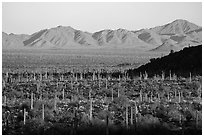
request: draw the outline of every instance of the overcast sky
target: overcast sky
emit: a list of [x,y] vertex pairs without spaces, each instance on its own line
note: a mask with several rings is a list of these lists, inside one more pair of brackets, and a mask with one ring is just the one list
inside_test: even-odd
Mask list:
[[32,3],[2,3],[2,31],[7,33],[24,34],[31,34],[42,29],[55,27],[60,25],[64,26],[68,26],[85,31],[91,32],[95,32],[104,29],[115,29],[122,28],[130,30],[136,30],[144,28],[148,28],[166,24],[173,21],[177,19],[184,19],[196,24],[202,27],[202,3],[200,2],[195,3],[183,2],[179,3],[177,2],[166,3],[168,2],[160,3],[149,3],[151,2],[141,3],[136,2],[134,3],[38,3]]

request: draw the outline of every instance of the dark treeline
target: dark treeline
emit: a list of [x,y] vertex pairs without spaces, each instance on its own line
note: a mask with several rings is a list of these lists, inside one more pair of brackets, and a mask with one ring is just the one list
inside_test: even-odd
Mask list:
[[168,55],[160,58],[156,58],[150,59],[150,62],[146,64],[139,67],[140,68],[128,70],[129,77],[130,76],[139,76],[141,72],[142,73],[144,74],[145,72],[146,71],[150,77],[154,76],[156,74],[161,76],[162,72],[162,70],[165,74],[165,76],[169,76],[171,71],[171,75],[176,74],[177,76],[188,77],[190,72],[193,75],[202,75],[202,45],[201,45],[193,47],[185,48],[183,50],[174,53],[172,52]]

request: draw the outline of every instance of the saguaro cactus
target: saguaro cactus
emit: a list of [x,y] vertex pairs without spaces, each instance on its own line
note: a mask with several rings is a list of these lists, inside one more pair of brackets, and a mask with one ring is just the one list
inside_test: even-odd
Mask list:
[[148,76],[147,72],[145,70],[144,79],[147,80]]
[[5,80],[2,79],[2,83],[3,81],[2,86],[4,89],[6,86]]
[[181,94],[180,96],[181,93],[179,91],[179,104],[181,101]]
[[56,104],[57,106],[57,95],[55,93],[54,102],[54,108],[55,112],[57,109]]
[[31,94],[31,109],[33,109],[33,91]]
[[135,120],[136,124],[138,121],[137,117],[138,111],[137,104],[135,100]]
[[145,95],[145,101],[148,102],[148,96],[146,92]]
[[4,105],[7,106],[7,98],[5,94],[4,97]]
[[153,96],[152,92],[151,91],[150,101],[153,102],[153,98],[152,100]]
[[33,80],[36,81],[36,75],[34,71],[33,76]]
[[26,114],[26,109],[25,107],[23,111],[24,115],[24,126],[26,123],[26,116],[27,112]]
[[26,82],[30,81],[29,80],[29,77],[27,71],[26,73]]
[[166,79],[165,78],[165,74],[163,70],[162,72],[162,80]]
[[140,90],[140,101],[142,102],[143,101],[142,96],[142,90]]
[[18,82],[21,82],[21,78],[19,72],[18,75]]
[[93,109],[92,106],[92,102],[91,91],[90,89],[89,94],[90,106],[90,111],[89,109],[90,113],[89,111],[90,115],[90,121],[92,121],[92,113]]
[[92,121],[92,108],[93,110],[92,105],[92,97],[90,100],[90,121]]
[[73,81],[71,76],[71,84],[70,82],[71,86],[71,89],[73,89]]
[[113,95],[113,88],[111,89],[112,97],[112,102],[114,98]]
[[40,81],[44,80],[43,79],[42,73],[40,73]]
[[105,81],[106,79],[106,89],[108,89],[108,81],[106,77]]
[[75,74],[76,74],[75,79],[76,83],[78,80],[78,76],[76,72]]
[[183,115],[179,114],[179,123],[182,124],[182,116]]
[[48,73],[46,68],[45,77],[46,81],[48,78]]
[[63,88],[62,93],[63,101],[65,98],[65,93]]
[[133,108],[131,106],[131,125],[133,125]]
[[140,71],[140,74],[139,79],[142,80],[142,75]]
[[99,77],[98,81],[99,89],[101,88],[101,81]]
[[160,102],[160,94],[158,92],[158,99]]
[[128,128],[128,105],[126,103],[126,116],[125,114],[126,118],[126,128]]
[[9,75],[8,70],[6,73],[6,80],[8,83]]
[[44,113],[44,102],[42,105],[42,120],[44,121],[45,116]]
[[120,95],[120,84],[119,82],[118,91],[118,98]]
[[95,71],[93,71],[93,77],[92,78],[94,82],[95,79]]
[[81,71],[80,76],[80,80],[83,80],[83,73]]

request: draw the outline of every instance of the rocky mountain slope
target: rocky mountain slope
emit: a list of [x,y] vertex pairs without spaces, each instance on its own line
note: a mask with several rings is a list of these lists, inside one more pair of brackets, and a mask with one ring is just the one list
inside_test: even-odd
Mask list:
[[121,48],[134,48],[142,50],[163,51],[168,51],[172,49],[179,50],[189,45],[193,46],[198,45],[202,43],[202,28],[196,25],[185,20],[175,20],[174,22],[161,26],[156,27],[154,28],[138,30],[139,31],[131,31],[123,29],[111,30],[102,30],[94,33],[84,32],[80,30],[77,30],[73,28],[68,26],[69,27],[59,26],[54,28],[42,30],[31,35],[27,35],[23,34],[19,35],[15,34],[7,34],[2,31],[2,45],[3,49],[33,48],[43,48],[48,49],[52,48],[63,49],[87,47],[91,48],[106,47],[110,48],[114,47]]
[[200,45],[198,46],[185,48],[182,50],[174,53],[170,53],[169,55],[159,58],[153,59],[150,60],[150,62],[144,65],[143,65],[136,69],[130,70],[127,72],[132,76],[139,76],[140,72],[144,74],[145,70],[147,72],[149,76],[153,76],[156,74],[160,75],[161,77],[162,71],[165,72],[166,77],[167,75],[168,77],[171,70],[172,75],[172,77],[174,73],[180,76],[184,76],[189,77],[190,71],[192,75],[202,75],[202,45]]

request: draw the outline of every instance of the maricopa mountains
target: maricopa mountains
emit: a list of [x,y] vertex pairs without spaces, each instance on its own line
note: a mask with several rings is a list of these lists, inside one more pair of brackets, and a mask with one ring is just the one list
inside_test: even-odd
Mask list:
[[31,35],[23,34],[18,35],[16,34],[10,34],[2,33],[2,39],[3,49],[28,49],[32,48],[39,49],[65,49],[80,48],[84,47],[89,48],[134,48],[140,50],[163,51],[168,51],[172,49],[175,50],[180,50],[184,48],[184,47],[200,45],[202,44],[202,27],[196,25],[185,20],[179,19],[165,25],[152,28],[148,29],[143,29],[135,31],[131,31],[123,29],[111,30],[107,29],[103,30],[93,33],[86,32],[69,27],[59,26],[54,28],[42,30]]

